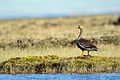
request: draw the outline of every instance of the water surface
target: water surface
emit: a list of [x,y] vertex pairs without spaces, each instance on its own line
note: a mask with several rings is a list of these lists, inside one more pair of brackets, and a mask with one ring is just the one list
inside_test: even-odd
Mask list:
[[120,74],[114,73],[110,74],[20,74],[14,75],[4,74],[0,75],[0,80],[120,80]]

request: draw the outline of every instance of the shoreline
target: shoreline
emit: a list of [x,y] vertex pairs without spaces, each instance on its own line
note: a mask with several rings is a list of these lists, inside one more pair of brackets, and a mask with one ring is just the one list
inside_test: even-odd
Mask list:
[[76,15],[62,16],[58,16],[44,17],[23,17],[9,18],[0,18],[0,22],[3,21],[12,21],[21,20],[19,21],[26,20],[31,20],[44,19],[53,19],[66,18],[72,18],[85,17],[89,17],[102,16],[111,16],[120,15],[120,13],[110,13],[108,14],[106,13],[102,14],[95,14],[81,15]]

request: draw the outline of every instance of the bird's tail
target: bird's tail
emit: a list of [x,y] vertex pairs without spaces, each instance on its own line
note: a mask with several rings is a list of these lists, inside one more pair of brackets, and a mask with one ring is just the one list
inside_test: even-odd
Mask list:
[[95,51],[98,51],[98,48],[96,46]]

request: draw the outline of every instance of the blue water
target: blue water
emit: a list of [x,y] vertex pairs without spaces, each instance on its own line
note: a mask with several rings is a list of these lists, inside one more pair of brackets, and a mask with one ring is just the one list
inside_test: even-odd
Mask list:
[[120,74],[112,73],[114,74],[19,74],[15,75],[5,74],[1,74],[0,76],[0,80],[120,80]]
[[120,13],[120,0],[73,0],[75,1],[71,0],[0,0],[0,19],[18,18],[24,18],[41,17],[52,17],[69,16],[73,16],[86,15],[90,15],[103,14]]

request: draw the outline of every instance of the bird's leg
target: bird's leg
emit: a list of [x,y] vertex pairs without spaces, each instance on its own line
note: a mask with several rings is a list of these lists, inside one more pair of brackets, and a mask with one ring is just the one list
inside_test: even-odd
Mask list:
[[81,56],[83,56],[83,52],[82,50]]
[[89,54],[89,50],[88,52],[88,56],[91,56]]

